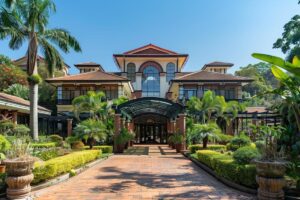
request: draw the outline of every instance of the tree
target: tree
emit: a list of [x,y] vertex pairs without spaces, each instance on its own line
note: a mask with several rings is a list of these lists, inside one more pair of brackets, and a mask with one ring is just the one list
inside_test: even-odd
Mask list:
[[12,84],[14,85],[10,85],[7,89],[4,90],[5,93],[13,95],[24,99],[27,100],[29,99],[29,88],[26,86],[19,84]]
[[221,131],[217,124],[215,123],[209,123],[205,124],[194,124],[193,128],[190,134],[188,134],[190,138],[189,139],[189,140],[199,142],[202,140],[203,146],[203,148],[207,148],[207,145],[209,137],[218,139],[217,138],[219,133],[220,135]]
[[88,119],[81,122],[75,127],[74,132],[75,133],[77,138],[85,140],[85,141],[89,146],[91,150],[96,140],[98,142],[102,140],[102,141],[106,139],[106,126],[101,121],[93,119]]
[[29,85],[28,84],[27,80],[27,76],[25,72],[19,68],[13,65],[1,65],[0,63],[0,75],[1,73],[0,80],[0,91],[4,91],[3,90],[8,88],[11,85],[15,84],[19,84],[25,86]]
[[28,41],[27,54],[28,59],[27,64],[27,72],[29,76],[30,102],[30,127],[34,140],[38,140],[38,84],[41,80],[38,75],[37,62],[37,55],[38,51],[41,51],[46,61],[49,72],[52,74],[55,68],[62,68],[64,63],[62,58],[56,47],[59,47],[63,52],[68,53],[72,49],[78,52],[82,50],[77,40],[66,30],[57,28],[53,29],[47,29],[50,14],[56,11],[55,4],[50,0],[6,0],[7,6],[2,7],[0,15],[0,39],[10,38],[9,47],[14,50],[19,49],[26,40]]

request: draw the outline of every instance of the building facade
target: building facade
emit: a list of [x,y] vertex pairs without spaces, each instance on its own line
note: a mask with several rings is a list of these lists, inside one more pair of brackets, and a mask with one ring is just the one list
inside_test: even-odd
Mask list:
[[185,115],[183,102],[194,96],[201,98],[206,90],[212,90],[218,95],[224,96],[226,100],[242,100],[242,86],[252,81],[250,78],[234,76],[226,72],[234,64],[222,62],[214,62],[204,65],[203,68],[195,72],[184,72],[183,69],[188,59],[188,54],[182,54],[150,44],[145,46],[119,54],[113,54],[114,60],[120,71],[108,73],[98,64],[90,62],[78,64],[74,65],[80,70],[80,74],[49,79],[46,81],[57,87],[57,109],[59,113],[72,114],[72,100],[76,97],[84,94],[88,91],[103,91],[109,100],[124,96],[128,97],[130,100],[116,108],[116,116],[115,121],[116,135],[120,132],[122,126],[134,131],[136,134],[136,143],[166,143],[168,134],[176,132],[185,133]]

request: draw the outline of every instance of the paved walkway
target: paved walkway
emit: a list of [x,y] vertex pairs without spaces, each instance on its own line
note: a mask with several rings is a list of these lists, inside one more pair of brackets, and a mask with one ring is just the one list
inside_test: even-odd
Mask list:
[[33,194],[39,200],[73,200],[77,199],[88,200],[100,199],[115,200],[121,200],[130,199],[134,200],[145,199],[221,199],[254,199],[251,195],[245,194],[237,191],[222,184],[202,170],[180,154],[177,154],[166,146],[139,146],[126,152],[127,155],[115,155],[95,166],[63,183],[38,191]]

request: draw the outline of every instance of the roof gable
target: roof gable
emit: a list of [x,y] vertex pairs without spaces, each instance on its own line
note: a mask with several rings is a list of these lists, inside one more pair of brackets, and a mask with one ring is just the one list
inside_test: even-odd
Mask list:
[[123,53],[126,55],[133,55],[137,54],[150,55],[175,55],[179,54],[175,52],[167,49],[162,48],[152,44],[149,44],[144,46],[125,52]]

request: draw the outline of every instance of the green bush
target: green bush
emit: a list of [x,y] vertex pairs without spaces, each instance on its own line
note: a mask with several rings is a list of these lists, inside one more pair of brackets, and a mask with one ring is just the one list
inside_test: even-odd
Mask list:
[[215,140],[220,144],[225,145],[230,142],[233,138],[233,136],[231,135],[221,133],[217,133],[219,134],[216,134]]
[[49,142],[45,143],[31,143],[30,146],[31,147],[35,149],[36,148],[51,148],[56,147],[56,143],[54,142]]
[[[217,145],[209,145],[207,146],[207,150],[212,150],[219,151],[226,150],[226,146],[225,145],[221,145],[215,144]],[[197,144],[195,145],[189,145],[189,149],[191,154],[192,154],[199,150],[203,150],[203,145]]]
[[233,157],[236,162],[240,164],[248,164],[253,160],[260,157],[260,154],[257,148],[250,146],[246,146],[238,149],[234,152]]
[[62,146],[63,144],[63,138],[60,136],[55,134],[53,135],[48,136],[48,137],[51,142],[55,142],[57,146]]
[[[100,146],[93,146],[93,149],[98,149],[102,150],[102,153],[112,153],[113,151],[113,147],[111,146],[106,146],[102,145]],[[84,146],[84,149],[89,149],[89,146]]]
[[49,161],[35,163],[33,171],[34,177],[33,183],[36,184],[55,177],[60,175],[66,173],[70,172],[70,170],[75,169],[79,167],[100,157],[102,154],[101,150],[88,150],[86,151],[80,151],[76,152],[63,156],[48,160]]
[[7,140],[5,136],[1,135],[0,136],[0,152],[4,152],[10,149],[11,145],[9,141]]
[[33,154],[34,156],[39,158],[44,161],[45,161],[55,158],[59,156],[59,152],[57,148],[48,149],[48,148],[45,150],[39,150],[34,152]]
[[197,156],[198,160],[209,167],[216,172],[217,175],[224,178],[234,182],[248,187],[254,188],[258,187],[257,186],[255,178],[256,174],[256,169],[255,165],[252,164],[242,165],[235,162],[231,155],[227,154],[223,154],[215,151],[207,150],[199,150],[201,151],[197,151]]
[[227,150],[231,150],[234,151],[241,147],[250,145],[251,143],[251,141],[249,137],[244,135],[239,135],[241,136],[237,136],[233,137],[231,141],[225,146],[227,146]]

